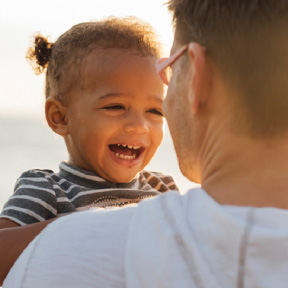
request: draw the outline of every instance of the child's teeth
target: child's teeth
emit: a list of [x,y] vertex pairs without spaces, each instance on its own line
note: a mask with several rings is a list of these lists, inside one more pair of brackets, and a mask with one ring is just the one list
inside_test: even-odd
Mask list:
[[137,146],[122,144],[117,144],[118,148],[120,146],[124,147],[128,147],[130,149],[136,149],[134,150],[141,148],[141,146]]
[[136,155],[129,156],[127,155],[116,153],[115,152],[116,157],[121,158],[119,159],[132,160],[136,158]]

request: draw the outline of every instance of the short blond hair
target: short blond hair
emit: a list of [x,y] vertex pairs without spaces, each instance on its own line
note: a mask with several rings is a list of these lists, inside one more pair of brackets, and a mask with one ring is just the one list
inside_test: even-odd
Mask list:
[[253,137],[269,137],[288,132],[288,79],[286,79],[288,72],[288,0],[282,0],[202,0],[171,0],[168,4],[170,9],[173,13],[174,24],[178,43],[185,44],[195,41],[206,48],[207,55],[216,65],[222,74],[225,81],[231,90],[231,99],[235,104],[235,124],[238,130],[247,133]]

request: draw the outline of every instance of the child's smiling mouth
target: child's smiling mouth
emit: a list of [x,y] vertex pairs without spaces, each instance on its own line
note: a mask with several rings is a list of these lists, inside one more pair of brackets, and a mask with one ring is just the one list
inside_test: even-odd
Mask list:
[[114,153],[117,158],[128,160],[132,160],[136,159],[144,152],[145,148],[141,146],[128,145],[124,144],[110,144],[109,147],[110,150]]

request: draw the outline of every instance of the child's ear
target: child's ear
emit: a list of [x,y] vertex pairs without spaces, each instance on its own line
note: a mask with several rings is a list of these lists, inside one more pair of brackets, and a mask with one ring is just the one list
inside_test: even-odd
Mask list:
[[47,122],[50,128],[56,133],[62,136],[64,136],[68,134],[67,120],[66,109],[60,101],[54,98],[48,97],[45,104],[45,113]]

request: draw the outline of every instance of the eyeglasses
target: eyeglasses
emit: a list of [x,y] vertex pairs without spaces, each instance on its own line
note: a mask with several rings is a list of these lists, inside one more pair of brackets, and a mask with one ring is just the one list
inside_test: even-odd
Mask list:
[[165,72],[165,69],[169,67],[179,59],[188,48],[188,45],[185,45],[182,47],[174,53],[168,58],[161,58],[157,60],[156,65],[156,70],[162,81],[168,86],[169,84],[170,79],[168,80],[167,74],[169,73]]

